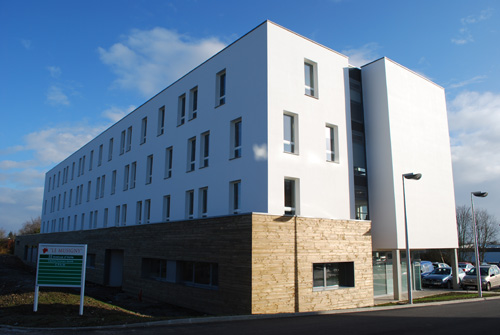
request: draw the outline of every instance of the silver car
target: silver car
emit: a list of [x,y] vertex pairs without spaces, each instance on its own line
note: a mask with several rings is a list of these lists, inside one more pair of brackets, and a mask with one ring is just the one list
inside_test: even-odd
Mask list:
[[[482,288],[488,291],[492,289],[491,288],[500,286],[500,268],[495,265],[486,265],[480,266],[481,284]],[[476,282],[477,274],[477,268],[472,268],[466,275],[462,280],[461,285],[464,290],[470,288],[477,289],[477,280]]]

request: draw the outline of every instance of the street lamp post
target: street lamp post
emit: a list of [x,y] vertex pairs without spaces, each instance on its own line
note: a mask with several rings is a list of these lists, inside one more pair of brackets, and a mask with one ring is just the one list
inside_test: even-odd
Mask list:
[[473,196],[480,197],[485,197],[489,194],[486,192],[477,191],[475,192],[471,192],[471,205],[473,221],[474,235],[474,245],[476,269],[476,282],[478,290],[478,295],[481,299],[482,295],[482,286],[480,270],[480,263],[478,245],[477,229],[475,213],[474,212],[474,207]]
[[422,174],[418,173],[417,174],[413,173],[402,174],[403,193],[404,205],[405,229],[406,252],[407,264],[407,276],[408,296],[408,300],[409,304],[413,304],[412,287],[411,261],[409,244],[408,231],[407,217],[406,210],[405,184],[405,179],[409,179],[418,180],[422,177]]

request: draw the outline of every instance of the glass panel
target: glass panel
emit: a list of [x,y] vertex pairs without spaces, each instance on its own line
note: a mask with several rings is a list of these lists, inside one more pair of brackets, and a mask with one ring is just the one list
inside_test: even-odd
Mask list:
[[181,271],[181,281],[186,282],[193,282],[193,267],[194,263],[192,262],[182,262]]
[[339,284],[339,276],[340,272],[339,265],[338,263],[328,263],[326,264],[325,265],[326,285],[327,286],[338,286]]
[[324,269],[323,264],[313,264],[313,287],[321,287],[325,286],[324,283]]
[[194,282],[197,284],[210,285],[210,263],[198,262],[196,263],[195,264],[195,273]]

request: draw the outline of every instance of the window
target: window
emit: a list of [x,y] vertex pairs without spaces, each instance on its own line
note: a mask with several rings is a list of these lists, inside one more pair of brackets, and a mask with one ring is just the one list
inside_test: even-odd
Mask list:
[[92,149],[90,153],[89,166],[89,171],[91,171],[93,167],[94,149],[93,151]]
[[86,268],[95,268],[96,266],[96,254],[87,254],[86,263]]
[[309,61],[305,61],[304,63],[305,79],[305,94],[309,96],[316,97],[318,97],[317,86],[317,64],[313,62]]
[[354,262],[339,262],[337,263],[323,263],[313,264],[313,289],[316,290],[333,289],[343,287],[355,287],[354,274]]
[[146,177],[146,184],[151,184],[152,180],[153,170],[153,155],[149,155],[147,158],[147,162]]
[[127,164],[124,168],[124,178],[123,189],[124,191],[128,190],[129,184],[129,176],[130,166],[128,165]]
[[116,184],[117,172],[118,171],[114,170],[112,172],[112,177],[111,190],[111,194],[115,194],[116,188]]
[[65,209],[66,199],[66,192],[64,192],[63,200],[62,209]]
[[220,106],[225,104],[226,90],[226,71],[225,69],[218,73],[217,72],[216,81],[216,106]]
[[125,151],[125,145],[126,145],[125,141],[126,137],[126,133],[125,130],[121,132],[120,147],[120,155],[122,155]]
[[81,225],[80,229],[83,230],[84,230],[85,216],[85,215],[83,212],[81,215]]
[[124,227],[126,225],[127,213],[127,205],[125,204],[122,205],[121,222]]
[[132,136],[132,127],[129,127],[127,131],[127,137],[126,150],[127,152],[131,150]]
[[239,119],[233,120],[231,123],[230,154],[230,158],[232,159],[241,157],[242,153],[242,122],[240,117]]
[[184,124],[185,122],[186,102],[186,95],[184,94],[178,97],[178,121],[177,125],[179,126]]
[[105,197],[104,196],[105,186],[105,175],[102,175],[101,180],[100,197],[101,198]]
[[186,218],[191,219],[194,217],[194,190],[190,190],[186,192]]
[[337,128],[334,126],[328,125],[327,124],[325,128],[326,150],[326,160],[332,162],[337,162],[336,147],[337,143],[336,138]]
[[198,87],[196,87],[190,90],[190,101],[189,116],[189,120],[195,119],[197,116],[198,96]]
[[297,186],[298,180],[292,179],[285,179],[284,182],[284,205],[285,209],[284,211],[285,215],[296,215],[297,211]]
[[236,180],[238,181],[234,181],[230,182],[230,213],[235,214],[236,214],[240,213],[241,207],[241,180]]
[[165,106],[162,106],[158,111],[158,126],[157,135],[159,136],[163,134],[164,134],[165,118]]
[[209,142],[210,134],[211,133],[208,132],[201,134],[201,146],[200,151],[201,155],[200,160],[200,166],[201,168],[208,167],[209,165]]
[[141,137],[140,144],[144,144],[146,142],[147,130],[147,117],[146,117],[142,119],[141,130]]
[[138,201],[136,205],[136,224],[141,224],[142,222],[142,201]]
[[174,283],[176,280],[176,262],[162,259],[143,258],[142,263],[142,277],[154,280]]
[[202,217],[207,217],[208,205],[208,187],[204,187],[199,189],[199,216]]
[[211,287],[215,288],[218,287],[218,263],[199,262],[181,261],[177,261],[178,273],[179,282],[186,285],[193,286],[211,288]]
[[104,211],[103,226],[105,228],[107,227],[108,221],[108,208],[105,208]]
[[91,181],[88,181],[87,197],[87,202],[91,201],[90,200],[91,188]]
[[71,206],[73,195],[73,189],[70,189],[69,194],[69,198],[68,207],[72,207]]
[[120,207],[119,205],[115,207],[115,226],[119,226],[120,220]]
[[80,185],[79,200],[79,204],[82,204],[83,198],[83,184]]
[[103,151],[103,145],[102,143],[99,147],[98,156],[98,166],[101,166],[102,165]]
[[133,162],[131,165],[131,169],[130,174],[131,172],[130,183],[130,189],[131,189],[135,188],[136,180],[136,174],[137,166],[137,162]]
[[187,172],[190,172],[195,170],[196,152],[196,137],[195,137],[188,139],[188,143],[187,154],[188,152],[187,161]]
[[82,166],[81,175],[85,174],[84,173],[85,168],[85,164],[86,156],[84,155],[82,159]]
[[144,223],[148,224],[150,223],[151,205],[151,201],[150,199],[146,199],[144,202]]
[[171,199],[170,195],[167,195],[163,197],[163,222],[164,220],[166,222],[170,220],[170,209]]
[[170,178],[172,177],[173,151],[173,147],[170,147],[166,149],[165,156],[165,170],[164,177],[165,179]]
[[95,199],[98,199],[100,194],[100,187],[101,181],[101,177],[97,177],[96,184],[96,190]]
[[96,211],[98,210],[94,211],[93,227],[95,229],[97,228],[98,224],[98,211]]
[[75,166],[75,162],[73,162],[72,165],[71,180],[74,180]]
[[284,146],[284,152],[289,153],[298,153],[296,142],[297,136],[297,131],[296,122],[297,116],[293,114],[285,113],[283,122],[284,126],[283,134]]
[[112,160],[113,150],[113,146],[114,142],[113,138],[110,138],[109,142],[108,155],[108,161],[111,161]]

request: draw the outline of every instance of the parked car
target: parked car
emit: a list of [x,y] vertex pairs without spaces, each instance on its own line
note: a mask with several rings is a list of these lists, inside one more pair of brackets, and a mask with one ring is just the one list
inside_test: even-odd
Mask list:
[[426,276],[431,273],[434,269],[432,262],[428,261],[420,261],[420,268],[421,276],[422,278]]
[[459,261],[458,266],[463,269],[465,273],[467,273],[474,267],[471,263],[467,262],[460,262]]
[[447,267],[449,268],[450,266],[448,264],[444,263],[437,262],[433,262],[434,269]]
[[[488,291],[495,287],[500,286],[500,268],[495,265],[481,265],[480,270],[481,282],[482,288]],[[477,274],[477,268],[475,267],[468,272],[462,281],[461,285],[464,290],[470,288],[477,289],[477,280],[476,282]]]
[[[440,267],[435,269],[428,275],[422,278],[422,286],[441,287],[452,288],[453,284],[452,278],[453,278],[452,267]],[[458,268],[458,272],[459,282],[466,276],[465,272],[460,268]]]

